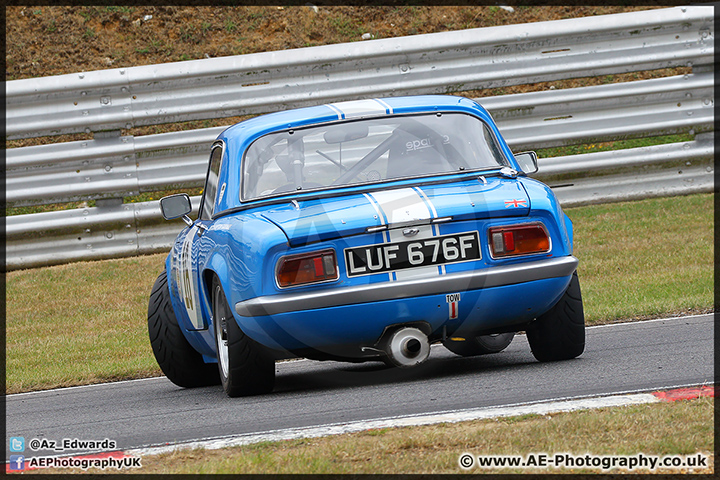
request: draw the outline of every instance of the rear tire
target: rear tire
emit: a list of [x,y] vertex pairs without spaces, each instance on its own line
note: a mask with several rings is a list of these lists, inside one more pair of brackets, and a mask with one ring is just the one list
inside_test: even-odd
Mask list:
[[583,353],[585,345],[585,324],[581,292],[577,272],[574,272],[570,283],[566,291],[556,305],[529,325],[526,330],[528,340],[533,354],[537,360],[542,362],[564,360],[574,358]]
[[275,376],[275,359],[268,350],[243,333],[239,327],[231,311],[222,288],[217,278],[214,278],[212,286],[213,319],[218,357],[218,369],[220,380],[227,395],[233,397],[263,394],[271,392],[274,388]]
[[170,294],[167,283],[167,274],[164,270],[155,281],[150,295],[148,311],[148,329],[152,350],[158,364],[163,372],[169,380],[178,386],[188,388],[220,384],[220,380],[215,365],[205,363],[201,354],[192,347],[185,337],[177,321],[170,299]]
[[500,334],[484,335],[471,338],[464,341],[458,341],[446,340],[443,344],[447,349],[456,354],[462,356],[467,357],[487,354],[498,353],[505,349],[509,345],[513,339],[515,334],[514,332]]

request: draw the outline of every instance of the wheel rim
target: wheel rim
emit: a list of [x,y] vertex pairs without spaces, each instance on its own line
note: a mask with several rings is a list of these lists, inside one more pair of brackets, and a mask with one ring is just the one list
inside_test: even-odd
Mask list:
[[215,325],[218,361],[223,378],[227,378],[229,370],[229,358],[227,334],[227,319],[224,308],[222,306],[222,302],[220,286],[217,286],[215,292],[214,298],[216,321]]

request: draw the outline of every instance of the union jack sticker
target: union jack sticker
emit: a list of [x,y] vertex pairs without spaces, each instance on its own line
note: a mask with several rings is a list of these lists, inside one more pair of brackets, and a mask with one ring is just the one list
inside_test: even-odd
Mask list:
[[505,203],[505,208],[510,208],[527,207],[527,203],[526,200],[520,200],[515,199],[511,200],[507,200],[503,203]]

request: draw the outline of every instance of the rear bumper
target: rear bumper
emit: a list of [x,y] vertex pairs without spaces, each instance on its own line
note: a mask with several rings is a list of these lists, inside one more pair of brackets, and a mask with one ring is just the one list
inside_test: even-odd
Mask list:
[[258,297],[236,303],[235,308],[237,314],[243,317],[257,317],[324,308],[403,299],[430,295],[434,295],[505,286],[539,280],[570,276],[576,269],[579,261],[573,256],[566,256],[504,266],[494,267],[474,271],[449,274],[438,277],[424,278],[387,283],[364,285],[326,291],[321,295],[314,293],[292,293]]

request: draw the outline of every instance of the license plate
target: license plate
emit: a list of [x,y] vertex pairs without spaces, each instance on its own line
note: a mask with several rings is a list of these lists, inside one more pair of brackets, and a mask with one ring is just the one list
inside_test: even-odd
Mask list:
[[394,271],[413,268],[462,262],[481,259],[479,232],[471,232],[398,242],[378,244],[367,246],[344,249],[347,272],[349,277]]

